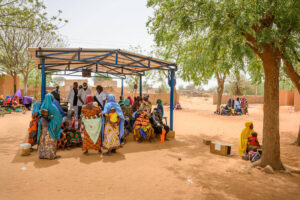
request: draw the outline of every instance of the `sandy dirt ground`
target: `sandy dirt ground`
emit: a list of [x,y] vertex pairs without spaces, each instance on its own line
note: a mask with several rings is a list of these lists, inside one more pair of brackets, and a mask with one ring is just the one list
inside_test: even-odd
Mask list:
[[[27,131],[31,113],[16,113],[0,118],[0,199],[10,200],[54,199],[109,200],[113,199],[132,200],[138,199],[153,200],[169,199],[174,200],[191,199],[200,200],[198,199],[224,200],[228,199],[263,200],[270,199],[275,200],[280,199],[299,200],[300,182],[300,175],[291,175],[279,173],[271,174],[266,174],[257,169],[246,170],[250,162],[241,160],[238,155],[238,141],[239,135],[244,126],[244,122],[249,120],[254,122],[254,129],[258,132],[260,143],[262,139],[262,126],[263,116],[262,105],[250,105],[250,114],[246,116],[218,116],[213,114],[215,107],[209,98],[195,98],[181,97],[181,103],[184,109],[180,111],[175,111],[175,121],[176,139],[163,143],[143,143],[129,142],[112,157],[103,157],[92,151],[88,156],[84,155],[79,147],[68,151],[57,151],[62,158],[50,161],[38,159],[37,152],[33,152],[30,156],[24,157],[20,156],[19,144],[24,142],[27,135]],[[300,169],[300,147],[290,145],[296,138],[300,121],[300,112],[293,112],[293,107],[280,107],[280,116],[281,156],[285,164]],[[226,157],[209,153],[209,147],[202,143],[203,138],[222,140],[233,144],[232,156]]]

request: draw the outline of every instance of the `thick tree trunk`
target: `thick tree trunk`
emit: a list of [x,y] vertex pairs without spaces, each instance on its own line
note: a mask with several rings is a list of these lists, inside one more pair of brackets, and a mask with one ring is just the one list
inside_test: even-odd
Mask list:
[[24,77],[24,96],[27,96],[28,82],[28,74],[23,75]]
[[12,78],[13,77],[14,90],[14,93],[16,93],[17,81],[17,74],[13,74]]
[[273,169],[278,170],[284,169],[280,157],[280,146],[279,123],[279,80],[280,60],[280,56],[277,50],[275,50],[269,45],[265,45],[265,47],[261,58],[262,58],[265,76],[264,91],[264,102],[263,133],[263,152],[261,162],[262,166],[270,165]]
[[219,109],[222,102],[222,96],[224,88],[224,84],[226,75],[225,74],[222,78],[218,73],[216,75],[218,83],[217,94],[217,107],[216,111],[217,110]]

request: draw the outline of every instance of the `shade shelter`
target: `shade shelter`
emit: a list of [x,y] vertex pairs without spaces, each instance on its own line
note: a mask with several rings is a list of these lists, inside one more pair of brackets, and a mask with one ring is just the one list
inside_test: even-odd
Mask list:
[[[174,97],[175,75],[175,71],[177,71],[177,64],[139,54],[134,53],[118,49],[96,49],[74,48],[29,48],[29,51],[36,65],[42,72],[41,97],[41,101],[43,101],[46,93],[46,74],[48,73],[63,72],[62,76],[82,76],[77,73],[88,74],[96,74],[93,76],[99,76],[103,78],[108,78],[110,77],[120,79],[122,80],[122,92],[121,96],[123,96],[123,80],[126,79],[126,75],[135,75],[140,77],[140,96],[142,96],[142,78],[145,74],[146,71],[153,70],[164,70],[169,72],[168,80],[170,87],[170,129],[173,130],[173,119]],[[92,78],[92,75],[88,76]]]

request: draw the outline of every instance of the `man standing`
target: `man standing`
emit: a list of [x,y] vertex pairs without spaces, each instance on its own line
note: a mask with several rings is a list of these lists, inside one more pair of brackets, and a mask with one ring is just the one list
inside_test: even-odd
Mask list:
[[82,105],[85,105],[85,102],[87,95],[91,95],[91,91],[88,87],[87,83],[85,81],[83,84],[83,88],[79,90],[78,95],[78,100],[79,98],[78,105],[78,113],[79,117],[81,115],[81,111]]
[[66,103],[67,102],[71,103],[70,104],[70,109],[74,110],[75,114],[75,118],[79,119],[78,110],[78,83],[76,82],[73,83],[73,87],[72,89],[69,93],[67,97]]
[[56,92],[57,96],[56,100],[59,102],[60,102],[60,92],[58,84],[55,89],[54,88],[52,92]]
[[98,104],[98,106],[103,110],[105,103],[106,98],[107,100],[108,94],[108,93],[104,91],[103,92],[103,87],[100,85],[99,84],[96,88],[97,92],[95,96],[94,95],[94,99]]

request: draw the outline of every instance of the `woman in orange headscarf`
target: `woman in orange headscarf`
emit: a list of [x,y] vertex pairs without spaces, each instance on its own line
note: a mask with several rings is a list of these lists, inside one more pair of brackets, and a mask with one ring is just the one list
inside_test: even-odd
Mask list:
[[249,121],[247,122],[245,122],[245,127],[242,131],[239,138],[239,155],[241,156],[247,151],[248,137],[250,137],[252,133],[253,131],[254,133],[253,127],[253,123]]

